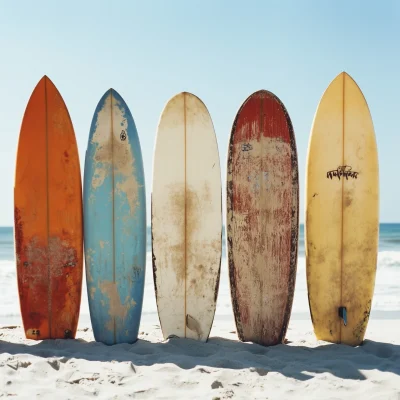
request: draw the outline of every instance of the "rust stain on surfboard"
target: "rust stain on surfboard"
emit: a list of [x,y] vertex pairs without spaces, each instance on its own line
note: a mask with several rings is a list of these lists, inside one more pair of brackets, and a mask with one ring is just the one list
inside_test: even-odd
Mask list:
[[285,108],[278,98],[268,91],[259,91],[248,98],[239,111],[233,125],[229,147],[227,186],[227,229],[229,273],[233,306],[238,335],[241,340],[254,342],[265,345],[273,345],[283,342],[290,316],[294,290],[297,261],[298,223],[298,176],[297,155],[294,134],[290,119]]
[[45,75],[33,91],[23,118],[18,147],[14,195],[14,229],[18,287],[21,311],[26,337],[32,339],[61,338],[70,338],[75,336],[80,306],[83,262],[82,205],[79,158],[72,123],[62,98],[52,82]]

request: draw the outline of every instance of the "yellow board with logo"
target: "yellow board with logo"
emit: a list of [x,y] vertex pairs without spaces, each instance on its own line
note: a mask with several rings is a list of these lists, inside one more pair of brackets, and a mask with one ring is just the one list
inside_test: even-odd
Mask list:
[[306,211],[305,230],[308,293],[311,314],[315,333],[318,339],[336,343],[358,345],[363,341],[369,318],[373,296],[377,261],[379,218],[379,180],[377,148],[372,120],[368,106],[361,91],[353,79],[344,72],[334,79],[323,95],[315,115],[310,137],[307,162],[305,207]]

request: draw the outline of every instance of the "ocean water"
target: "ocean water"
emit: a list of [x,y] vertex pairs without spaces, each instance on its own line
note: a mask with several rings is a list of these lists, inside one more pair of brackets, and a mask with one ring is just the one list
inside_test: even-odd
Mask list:
[[[400,224],[380,224],[380,228],[378,262],[371,318],[378,319],[400,318]],[[0,324],[21,324],[17,286],[14,249],[13,232],[13,227],[0,227]],[[307,293],[304,242],[304,227],[301,223],[299,235],[299,246],[296,285],[292,311],[292,319],[303,319],[310,318],[309,313]],[[147,253],[146,276],[142,318],[148,318],[157,323],[157,309],[156,305],[152,272],[151,247],[151,230],[147,228]],[[221,275],[216,314],[216,318],[233,318],[231,303],[225,244],[225,231],[223,231],[223,254],[221,268]],[[90,326],[90,322],[86,288],[86,281],[84,276],[81,307],[80,325]]]

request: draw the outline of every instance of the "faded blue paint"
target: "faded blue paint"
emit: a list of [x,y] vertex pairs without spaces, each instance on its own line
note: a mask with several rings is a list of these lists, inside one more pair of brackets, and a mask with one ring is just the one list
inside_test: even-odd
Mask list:
[[[146,257],[146,206],[144,173],[139,139],[132,115],[122,97],[111,89],[104,94],[96,108],[91,125],[88,147],[86,154],[84,180],[84,228],[86,271],[90,314],[95,339],[108,344],[136,342],[137,338],[142,310]],[[133,155],[130,162],[121,169],[116,160],[118,148]],[[122,190],[127,183],[127,178],[130,186],[135,181],[135,202]],[[104,147],[95,141],[99,137],[111,139],[112,131],[114,143],[110,140]],[[126,140],[121,140],[120,132],[123,128],[126,133]],[[117,112],[122,115],[122,128],[120,121],[115,118]],[[112,119],[111,99],[115,113]],[[113,158],[107,157],[114,148]],[[103,135],[98,134],[104,125]],[[115,263],[115,281],[113,269]]]

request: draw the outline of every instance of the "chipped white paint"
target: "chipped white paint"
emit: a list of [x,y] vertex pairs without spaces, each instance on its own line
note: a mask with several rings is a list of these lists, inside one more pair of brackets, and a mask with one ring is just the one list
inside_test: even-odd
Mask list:
[[[258,343],[279,337],[284,322],[290,289],[287,284],[289,278],[291,259],[290,247],[292,224],[292,215],[293,203],[298,199],[297,188],[292,185],[291,145],[279,138],[261,137],[260,141],[254,140],[248,142],[252,149],[243,153],[240,142],[234,145],[232,163],[232,175],[228,176],[228,180],[234,180],[234,191],[236,198],[234,218],[230,207],[227,211],[227,220],[231,221],[231,234],[233,259],[236,266],[236,299],[241,305],[242,334],[244,338]],[[260,129],[256,122],[251,128],[257,133]]]
[[93,329],[96,340],[109,344],[122,343],[132,343],[137,340],[142,306],[146,258],[146,207],[144,173],[139,139],[133,118],[126,103],[115,90],[111,89],[103,95],[97,106],[93,117],[85,165],[84,205],[85,209],[85,245],[87,278],[90,310]]
[[297,260],[298,214],[298,177],[297,154],[294,133],[289,116],[284,106],[274,94],[263,89],[249,96],[239,109],[233,124],[229,146],[227,166],[227,244],[231,293],[234,315],[239,339],[265,345],[274,345],[283,342],[289,321],[294,290]]
[[127,295],[123,302],[121,301],[117,283],[109,281],[104,281],[99,284],[99,288],[102,293],[108,297],[109,305],[109,309],[108,311],[110,318],[105,328],[110,330],[114,330],[114,319],[117,317],[124,321],[127,315],[130,308],[135,306],[136,304],[135,300]]
[[[125,193],[130,209],[130,214],[133,215],[138,205],[138,184],[134,167],[135,161],[129,142],[129,137],[126,133],[128,127],[126,118],[123,114],[123,105],[120,104],[118,100],[114,98],[113,101],[113,125],[114,139],[113,143],[114,149],[114,174],[119,176],[119,180],[116,183],[115,191]],[[121,135],[124,135],[125,131],[125,139],[121,141]]]
[[160,119],[154,156],[154,166],[152,196],[152,220],[153,250],[158,312],[164,337],[173,335],[206,341],[211,328],[216,306],[216,293],[220,271],[222,219],[221,212],[221,181],[218,149],[214,130],[210,116],[204,104],[195,96],[189,93],[181,93],[171,99],[167,104]]
[[110,94],[105,100],[103,109],[98,114],[98,118],[95,132],[93,133],[92,144],[96,145],[96,151],[93,158],[96,167],[92,179],[92,188],[94,190],[103,185],[105,179],[110,172],[110,168],[112,165],[112,138],[111,133],[110,112],[112,100],[112,95]]
[[[93,156],[93,160],[96,166],[92,181],[92,188],[95,189],[101,186],[108,174],[112,173],[119,176],[119,180],[115,182],[115,191],[125,193],[130,209],[130,214],[133,215],[138,202],[137,194],[138,192],[138,185],[134,168],[135,162],[129,143],[129,136],[125,135],[124,142],[120,141],[122,132],[126,132],[128,127],[126,118],[123,114],[123,107],[116,98],[112,96],[112,91],[105,100],[103,109],[98,113],[98,122],[92,140],[92,144],[97,145],[96,150]],[[112,106],[112,117],[110,122],[110,109]]]

